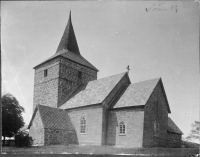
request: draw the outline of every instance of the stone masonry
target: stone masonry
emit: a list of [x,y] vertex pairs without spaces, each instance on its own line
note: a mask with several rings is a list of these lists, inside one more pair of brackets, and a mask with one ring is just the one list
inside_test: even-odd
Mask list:
[[78,144],[78,139],[77,141],[76,133],[73,131],[66,130],[56,129],[45,129],[44,133],[44,137],[45,141],[44,145],[63,145],[74,144]]
[[[59,59],[57,58],[53,60],[52,60],[47,63],[45,63],[42,65],[35,69],[34,88],[33,108],[33,112],[35,107],[35,106],[39,104],[42,105],[47,105],[52,107],[56,107],[58,96],[58,87],[59,69]],[[44,70],[48,69],[48,73],[47,77],[44,77]]]
[[[62,57],[58,57],[41,65],[35,69],[34,90],[34,101],[33,110],[37,104],[43,105],[47,105],[53,107],[59,107],[64,101],[67,96],[73,89],[79,85],[79,84],[88,82],[97,78],[97,71],[91,69],[66,59]],[[82,74],[82,79],[78,78],[78,73],[81,72]],[[44,75],[44,70],[48,70],[46,78]]]
[[[68,95],[74,89],[80,84],[86,83],[93,80],[97,79],[97,73],[96,71],[81,65],[63,58],[61,58],[60,63],[59,81],[58,92],[58,107],[64,103],[65,99]],[[81,78],[78,77],[80,71],[81,73]]]
[[182,140],[182,138],[180,134],[172,133],[168,132],[167,135],[167,147],[178,148],[182,147],[181,146]]
[[[168,117],[168,113],[166,101],[163,94],[161,87],[161,82],[159,82],[155,88],[148,101],[146,105],[145,104],[144,123],[143,147],[157,147],[159,146],[164,147],[168,144],[166,143],[167,139],[167,135]],[[158,112],[159,133],[158,137],[154,135],[154,124],[156,117],[156,112]],[[155,105],[158,103],[158,106]]]

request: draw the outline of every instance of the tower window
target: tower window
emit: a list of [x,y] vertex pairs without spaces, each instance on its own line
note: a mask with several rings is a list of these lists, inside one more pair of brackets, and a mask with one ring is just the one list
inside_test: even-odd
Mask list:
[[44,71],[44,77],[47,77],[48,73],[47,69],[45,70]]
[[80,120],[80,132],[81,134],[85,134],[86,132],[86,120],[83,116]]
[[119,127],[120,131],[120,135],[125,135],[125,126],[124,122],[120,122],[120,129]]
[[78,73],[78,78],[81,79],[82,79],[82,72],[80,70]]

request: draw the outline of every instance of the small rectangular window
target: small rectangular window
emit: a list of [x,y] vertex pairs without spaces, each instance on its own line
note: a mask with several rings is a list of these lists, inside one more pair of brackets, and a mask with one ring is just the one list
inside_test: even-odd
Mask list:
[[82,72],[80,70],[78,73],[78,78],[81,79],[82,79]]
[[44,77],[47,77],[48,73],[47,69],[45,70],[44,71]]

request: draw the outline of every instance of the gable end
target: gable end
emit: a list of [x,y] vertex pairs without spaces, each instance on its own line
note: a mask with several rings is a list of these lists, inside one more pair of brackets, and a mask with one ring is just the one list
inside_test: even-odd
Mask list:
[[171,113],[170,107],[168,101],[164,88],[161,77],[158,83],[162,84],[161,85],[161,87],[164,97],[165,100],[167,105],[168,113]]
[[161,89],[166,103],[167,107],[168,113],[172,113],[171,112],[167,98],[164,88],[161,77],[158,82],[154,88],[147,101],[146,100],[146,104],[147,104],[151,96],[154,92],[156,88],[156,86],[158,86],[160,84]]
[[[38,106],[38,104],[34,110],[34,113],[33,114],[30,122],[28,126],[28,129],[31,129],[29,128],[33,125],[32,124],[37,112],[38,112],[39,116],[40,114]],[[42,120],[41,115],[40,118],[42,122],[43,127],[44,129],[44,124]]]

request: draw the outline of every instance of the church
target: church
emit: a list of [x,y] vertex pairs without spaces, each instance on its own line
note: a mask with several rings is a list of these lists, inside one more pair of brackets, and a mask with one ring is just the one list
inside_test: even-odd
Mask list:
[[135,83],[131,83],[128,72],[125,72],[99,79],[97,79],[98,69],[83,57],[79,49],[72,23],[70,11],[69,19],[55,54],[43,62],[34,67],[35,71],[34,80],[33,114],[28,127],[30,136],[34,139],[34,143],[41,146],[48,145],[67,145],[71,144],[80,145],[97,145],[101,146],[105,145],[119,147],[135,148],[148,147],[181,147],[182,132],[168,115],[171,111],[164,88],[163,83],[161,78],[157,78]]

